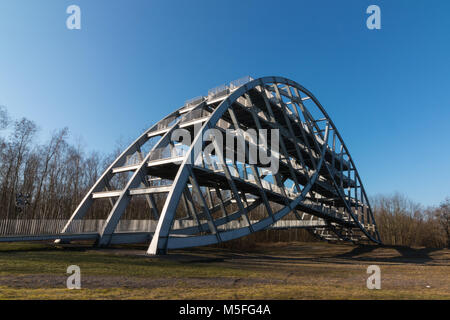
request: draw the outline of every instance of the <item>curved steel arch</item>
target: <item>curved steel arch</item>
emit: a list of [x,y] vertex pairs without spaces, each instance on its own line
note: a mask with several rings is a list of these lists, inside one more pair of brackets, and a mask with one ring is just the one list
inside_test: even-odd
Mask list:
[[[210,91],[207,97],[200,97],[192,100],[150,128],[119,156],[94,185],[75,211],[62,232],[69,233],[79,220],[83,218],[96,198],[110,198],[112,208],[100,234],[98,243],[103,246],[112,243],[146,241],[151,240],[147,254],[165,253],[169,249],[213,244],[237,238],[281,224],[282,219],[292,213],[296,220],[290,219],[286,225],[294,227],[305,227],[319,238],[327,240],[372,241],[380,244],[380,238],[369,202],[356,167],[342,138],[331,119],[314,95],[294,81],[281,77],[265,77],[257,79],[242,79]],[[278,172],[266,172],[262,165],[249,163],[247,158],[240,164],[235,159],[237,148],[232,149],[233,159],[228,159],[220,148],[216,149],[220,164],[207,164],[198,160],[205,147],[204,134],[211,128],[219,130],[226,136],[228,129],[276,129],[280,131],[280,156]],[[147,234],[119,235],[114,231],[133,195],[145,195],[157,227]],[[110,182],[114,174],[132,172],[125,187],[119,190],[111,190]],[[182,128],[193,138],[193,143],[187,146],[172,138],[172,133]],[[144,157],[140,149],[153,138],[158,139]],[[163,195],[164,205],[159,213],[155,201],[154,194]],[[126,159],[138,154],[139,162],[128,164]],[[245,146],[247,151],[252,142],[247,140]],[[185,210],[179,209],[182,202]],[[262,205],[263,212],[257,210]]]

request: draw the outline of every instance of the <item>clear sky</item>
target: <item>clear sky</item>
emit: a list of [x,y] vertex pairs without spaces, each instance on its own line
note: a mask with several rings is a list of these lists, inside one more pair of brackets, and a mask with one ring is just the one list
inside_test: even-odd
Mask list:
[[[399,191],[416,201],[428,205],[436,205],[450,194],[450,17],[450,1],[365,0],[321,1],[191,0],[168,1],[82,0],[9,1],[0,0],[0,104],[6,106],[13,117],[27,116],[41,127],[41,139],[46,139],[51,131],[65,126],[69,127],[73,141],[82,139],[86,150],[112,151],[118,140],[130,141],[156,121],[182,105],[189,98],[207,93],[207,89],[246,75],[256,76],[279,75],[295,80],[314,93],[335,122],[355,161],[369,195]],[[66,8],[73,3],[81,7],[81,30],[68,30],[66,26]],[[366,7],[376,3],[381,9],[381,30],[369,30],[366,26]]]

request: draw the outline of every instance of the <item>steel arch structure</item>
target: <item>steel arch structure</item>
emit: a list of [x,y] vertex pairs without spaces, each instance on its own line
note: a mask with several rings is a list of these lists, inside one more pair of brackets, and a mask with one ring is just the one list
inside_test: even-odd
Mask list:
[[[82,220],[97,199],[108,198],[112,207],[97,240],[100,247],[115,243],[150,242],[147,254],[160,254],[172,249],[213,244],[238,238],[268,228],[289,218],[290,225],[304,227],[322,240],[371,241],[381,243],[373,214],[359,174],[347,148],[335,125],[314,95],[296,82],[282,77],[266,77],[255,79],[247,77],[210,90],[207,96],[195,98],[148,129],[118,156],[88,192],[62,230],[62,234],[73,234],[78,221]],[[247,156],[240,162],[236,160],[238,148],[226,151],[215,148],[215,163],[206,163],[201,156],[209,142],[204,139],[207,129],[218,129],[225,137],[229,129],[279,130],[279,163],[277,172],[270,172],[262,164],[250,162]],[[148,207],[148,217],[156,225],[149,233],[117,234],[114,230],[134,196],[145,197]],[[126,176],[126,183],[119,190],[110,186],[116,175]],[[177,138],[177,128],[190,135],[192,144]],[[243,150],[262,147],[247,139]]]

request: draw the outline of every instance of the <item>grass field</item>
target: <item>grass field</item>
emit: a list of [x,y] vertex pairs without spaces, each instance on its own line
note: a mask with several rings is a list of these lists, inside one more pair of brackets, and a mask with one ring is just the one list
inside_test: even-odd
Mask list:
[[[364,246],[320,243],[281,243],[260,245],[246,252],[242,251],[211,247],[174,251],[165,256],[149,257],[144,255],[145,246],[128,246],[105,249],[94,249],[90,246],[77,245],[62,247],[38,243],[26,243],[0,244],[0,299],[450,299],[450,253],[448,249]],[[381,268],[381,290],[368,290],[366,286],[367,267],[374,264]],[[66,289],[67,270],[68,265],[78,265],[81,269],[81,290]]]

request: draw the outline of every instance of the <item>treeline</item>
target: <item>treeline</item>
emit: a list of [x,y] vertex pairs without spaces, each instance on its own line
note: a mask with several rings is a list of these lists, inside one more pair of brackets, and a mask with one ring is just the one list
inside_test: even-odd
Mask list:
[[417,246],[434,247],[450,247],[450,198],[448,198],[437,207],[432,207],[426,208],[421,205],[410,200],[402,194],[397,193],[389,196],[376,196],[371,201],[380,235],[383,243],[393,245]]
[[[120,147],[109,155],[103,156],[96,152],[85,153],[81,147],[72,145],[68,142],[68,132],[67,128],[54,132],[46,143],[37,143],[38,128],[34,122],[25,118],[13,120],[9,117],[6,108],[0,106],[0,219],[67,219],[71,214],[89,189],[120,152]],[[387,196],[376,196],[371,201],[381,238],[384,244],[397,245],[436,247],[450,247],[450,198],[446,199],[439,207],[425,208],[400,194]],[[313,241],[313,237],[304,230],[262,231],[240,241],[254,242]],[[144,199],[138,199],[131,203],[125,214],[124,219],[144,219],[149,217],[147,205]],[[96,202],[87,217],[104,219],[111,208],[111,204],[106,200]],[[119,188],[127,180],[125,176],[113,182],[113,188]],[[159,208],[163,205],[162,199],[157,199]]]
[[38,128],[34,122],[25,118],[17,120],[11,120],[7,113],[6,108],[0,106],[0,219],[28,218],[67,218],[82,198],[89,187],[96,181],[105,165],[105,159],[95,152],[86,155],[81,148],[69,144],[67,140],[68,134],[67,128],[54,132],[46,143],[40,144],[36,143]]

